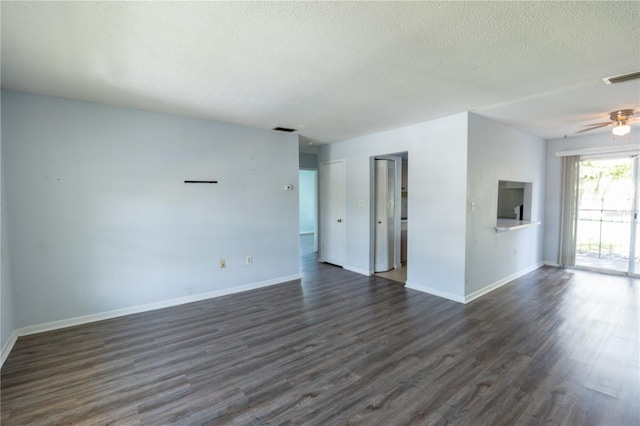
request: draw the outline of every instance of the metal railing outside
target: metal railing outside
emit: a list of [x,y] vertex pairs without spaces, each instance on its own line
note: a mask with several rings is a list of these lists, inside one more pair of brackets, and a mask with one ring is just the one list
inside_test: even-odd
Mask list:
[[576,250],[576,254],[586,256],[622,260],[628,260],[630,249],[630,239],[632,211],[628,210],[586,209],[578,209],[578,214]]

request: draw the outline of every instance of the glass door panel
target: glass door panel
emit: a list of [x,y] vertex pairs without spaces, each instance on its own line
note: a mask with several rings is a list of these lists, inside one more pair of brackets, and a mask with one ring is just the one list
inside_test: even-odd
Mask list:
[[640,159],[637,155],[634,160],[634,183],[635,187],[634,212],[632,218],[632,231],[635,229],[630,238],[631,244],[629,273],[640,276],[640,199]]
[[633,219],[636,187],[634,183],[634,159],[630,158],[615,159],[585,160],[580,162],[580,175],[577,216],[576,265],[613,271],[628,272],[631,264],[630,260],[632,232],[632,225],[637,226]]
[[633,269],[630,272],[633,274],[640,275],[640,222],[636,220],[635,246],[634,261],[630,263]]

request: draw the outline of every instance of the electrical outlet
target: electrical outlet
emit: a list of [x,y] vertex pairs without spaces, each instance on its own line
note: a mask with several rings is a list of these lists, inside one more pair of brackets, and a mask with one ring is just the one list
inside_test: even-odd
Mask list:
[[220,268],[225,268],[226,266],[226,264],[225,259],[220,259],[219,265],[220,263]]
[[247,256],[246,259],[246,263],[247,265],[251,265],[252,263],[252,256]]

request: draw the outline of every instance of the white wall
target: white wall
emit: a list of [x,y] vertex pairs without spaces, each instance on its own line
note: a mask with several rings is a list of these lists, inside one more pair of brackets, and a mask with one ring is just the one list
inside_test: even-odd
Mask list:
[[[505,279],[540,265],[543,260],[543,237],[544,231],[542,225],[503,233],[495,233],[498,203],[498,180],[505,180],[532,183],[532,221],[543,221],[544,207],[546,144],[544,140],[474,114],[469,114],[469,128],[467,192],[467,224],[466,247],[467,254],[466,273],[466,295],[471,296]],[[474,202],[474,211],[470,209]]]
[[626,136],[613,139],[610,131],[593,134],[586,134],[574,137],[550,140],[547,143],[547,153],[546,160],[547,176],[544,243],[544,259],[547,264],[558,265],[560,211],[562,163],[561,157],[556,156],[556,152],[571,151],[582,151],[597,148],[620,147],[640,149],[640,131],[635,126],[631,133],[631,140]]
[[[8,91],[2,94],[2,127],[13,286],[15,326],[20,327],[130,307],[256,283],[268,283],[299,277],[298,238],[298,191],[284,191],[284,186],[298,181],[298,139],[296,135],[63,99]],[[219,180],[217,185],[184,185],[186,179]],[[218,260],[225,257],[227,268],[219,269]],[[253,265],[244,264],[247,255],[253,256]]]
[[[452,116],[319,147],[318,158],[319,162],[338,159],[346,159],[346,259],[345,268],[364,273],[370,273],[373,269],[370,250],[371,244],[370,234],[371,214],[370,157],[408,151],[411,165],[408,178],[410,189],[408,207],[408,286],[456,300],[462,301],[464,296],[465,230],[467,112]],[[359,207],[358,200],[364,200],[364,207]]]

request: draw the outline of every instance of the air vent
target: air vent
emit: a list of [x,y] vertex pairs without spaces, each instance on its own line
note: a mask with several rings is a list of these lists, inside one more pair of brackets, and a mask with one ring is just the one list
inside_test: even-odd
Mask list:
[[640,72],[634,72],[632,73],[609,77],[603,79],[606,84],[612,84],[619,83],[636,79],[640,78]]
[[282,127],[276,127],[271,130],[273,130],[285,132],[294,132],[297,130],[295,129],[288,128]]

